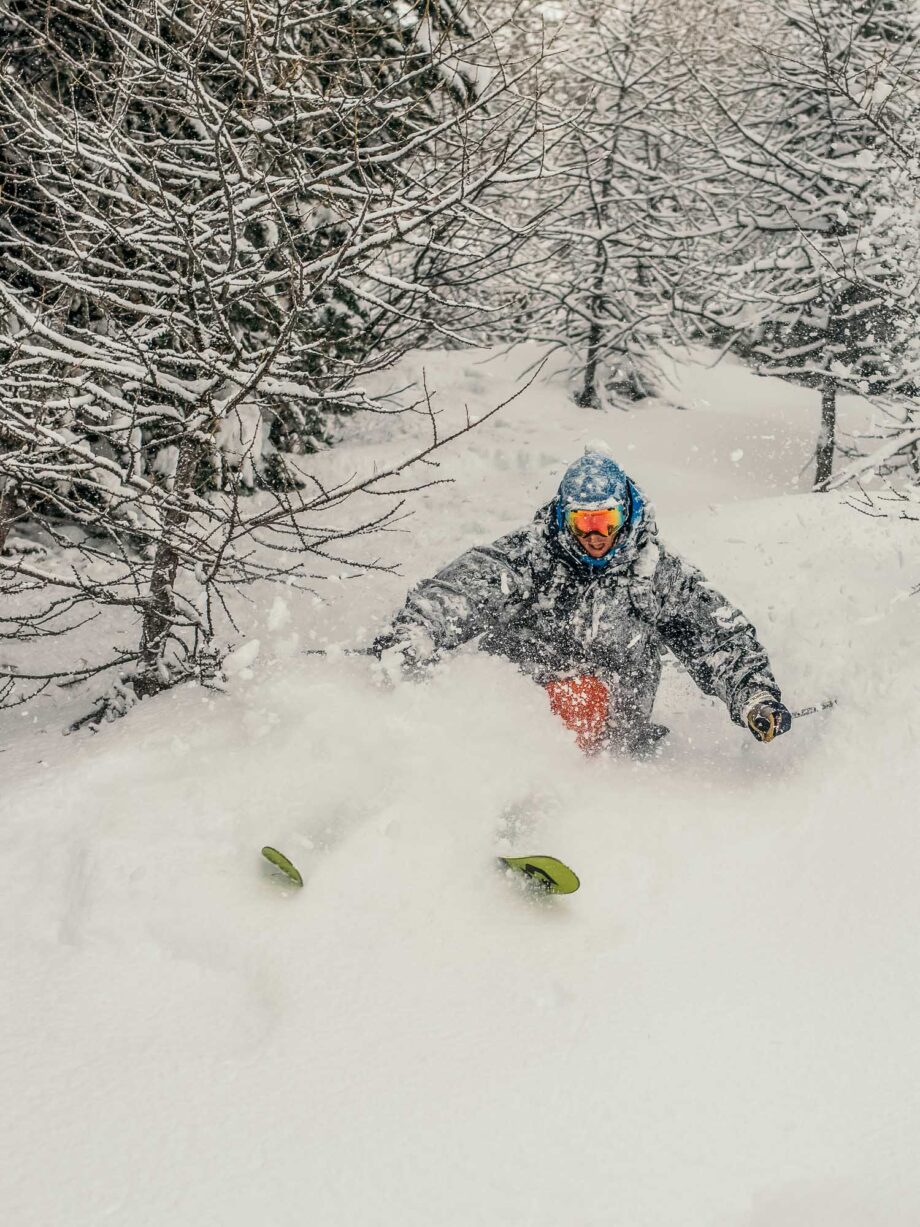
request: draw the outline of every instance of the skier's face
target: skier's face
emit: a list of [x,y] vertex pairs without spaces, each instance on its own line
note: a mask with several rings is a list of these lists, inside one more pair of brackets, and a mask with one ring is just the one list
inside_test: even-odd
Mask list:
[[576,538],[587,554],[595,560],[605,556],[613,547],[616,538],[611,539],[599,533],[592,533],[585,536],[576,534]]
[[582,510],[574,509],[566,512],[566,523],[569,529],[580,545],[590,557],[597,559],[604,557],[614,546],[624,522],[624,515],[619,508],[599,509],[588,509]]

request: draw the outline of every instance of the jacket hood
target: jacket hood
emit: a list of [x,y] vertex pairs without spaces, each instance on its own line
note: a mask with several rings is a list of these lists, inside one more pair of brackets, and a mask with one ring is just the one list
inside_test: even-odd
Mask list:
[[[640,489],[610,456],[592,451],[587,453],[566,470],[554,500],[549,506],[551,513],[551,531],[555,532],[556,543],[565,556],[591,569],[600,570],[626,562],[634,558],[645,537],[656,533],[651,508]],[[613,548],[601,558],[595,559],[583,551],[565,525],[565,513],[572,508],[606,508],[615,506],[621,508],[624,518],[624,525]]]

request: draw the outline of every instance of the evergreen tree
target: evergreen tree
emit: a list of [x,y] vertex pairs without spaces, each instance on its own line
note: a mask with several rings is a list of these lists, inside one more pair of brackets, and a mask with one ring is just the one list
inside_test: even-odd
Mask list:
[[841,390],[873,394],[913,394],[920,356],[914,338],[917,311],[917,263],[909,228],[897,220],[903,194],[916,199],[910,172],[896,155],[912,130],[918,103],[912,69],[918,58],[911,15],[904,0],[785,0],[768,14],[777,22],[771,36],[763,37],[746,70],[744,106],[733,108],[724,94],[720,104],[733,133],[729,149],[720,151],[736,183],[749,237],[740,258],[722,265],[717,299],[710,299],[710,313],[735,329],[767,370],[806,382],[821,390],[822,416],[816,455],[815,487],[824,489],[831,476],[835,448],[837,396]]

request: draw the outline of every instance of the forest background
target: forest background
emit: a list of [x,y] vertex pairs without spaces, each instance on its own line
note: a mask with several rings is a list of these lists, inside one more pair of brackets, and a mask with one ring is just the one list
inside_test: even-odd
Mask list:
[[[662,390],[668,356],[697,345],[813,390],[817,422],[813,488],[856,487],[865,514],[915,518],[920,455],[918,299],[920,282],[918,11],[912,0],[635,0],[467,4],[446,0],[312,0],[304,4],[134,0],[4,0],[0,21],[0,697],[5,705],[26,702],[43,688],[101,679],[83,718],[92,725],[181,680],[218,680],[228,645],[246,636],[246,591],[265,582],[320,589],[332,576],[397,566],[385,548],[371,557],[356,541],[392,528],[436,475],[436,452],[477,425],[471,417],[444,432],[436,401],[450,389],[390,386],[383,377],[409,349],[541,344],[524,386],[551,357],[578,405],[628,413]],[[330,487],[309,464],[354,412],[426,415],[429,442]],[[871,428],[848,438],[836,428],[839,395],[866,396],[875,408]],[[111,621],[110,648],[86,650],[80,630],[103,615]]]

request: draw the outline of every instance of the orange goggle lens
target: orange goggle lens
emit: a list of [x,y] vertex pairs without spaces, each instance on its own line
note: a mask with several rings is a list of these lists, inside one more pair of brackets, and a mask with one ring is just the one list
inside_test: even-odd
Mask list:
[[592,533],[599,533],[607,537],[613,537],[620,531],[624,522],[624,512],[619,508],[614,507],[600,510],[568,510],[565,517],[566,525],[573,534],[580,536],[586,536]]

